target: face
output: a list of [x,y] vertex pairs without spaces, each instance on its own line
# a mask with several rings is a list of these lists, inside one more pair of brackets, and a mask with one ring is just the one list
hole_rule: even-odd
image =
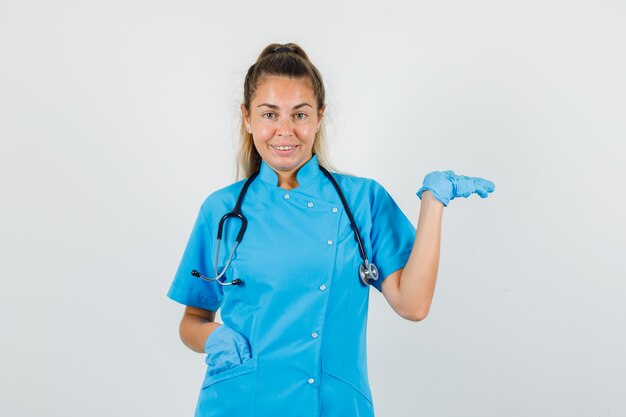
[[261,79],[257,87],[255,95],[251,101],[249,113],[242,104],[241,109],[244,120],[245,126],[252,135],[255,146],[264,162],[276,171],[283,178],[295,178],[296,171],[311,158],[315,135],[320,126],[323,113],[323,109],[317,109],[316,99],[309,80],[305,78],[293,78],[282,76],[268,76]]

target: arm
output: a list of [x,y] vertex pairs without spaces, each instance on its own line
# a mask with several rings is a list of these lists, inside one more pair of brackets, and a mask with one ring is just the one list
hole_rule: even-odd
[[208,337],[220,324],[214,322],[215,318],[215,312],[194,307],[187,306],[182,319],[180,323],[179,330],[180,337],[183,343],[192,350],[199,353],[204,353],[206,341]]
[[444,205],[434,197],[431,191],[423,191],[415,241],[408,261],[405,267],[394,272],[383,281],[381,289],[384,296],[394,311],[407,320],[419,321],[425,318],[429,311],[433,296],[438,269],[440,249],[441,223]]
[[456,175],[453,170],[446,171],[434,171],[428,174],[424,179],[423,185],[416,194],[422,200],[415,241],[407,263],[404,268],[389,275],[382,283],[381,290],[392,308],[402,317],[412,321],[419,321],[425,318],[429,311],[433,296],[439,261],[441,226],[443,208],[447,206],[452,199],[459,197],[466,198],[475,193],[484,199],[495,190],[495,184],[491,181],[478,177],[472,177],[461,175]]

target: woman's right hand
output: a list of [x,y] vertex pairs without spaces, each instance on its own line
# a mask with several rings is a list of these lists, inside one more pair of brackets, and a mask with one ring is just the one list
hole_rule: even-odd
[[240,365],[251,359],[251,352],[249,342],[244,335],[225,325],[220,325],[208,338],[206,342],[205,349],[207,354],[206,361],[208,368],[208,375],[212,375],[217,374]]

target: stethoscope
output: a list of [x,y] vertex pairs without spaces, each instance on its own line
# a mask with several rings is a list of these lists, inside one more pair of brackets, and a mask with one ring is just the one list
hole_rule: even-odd
[[[196,277],[201,278],[207,281],[217,281],[221,286],[234,285],[241,285],[245,282],[239,278],[227,282],[220,279],[224,274],[232,261],[234,254],[244,235],[247,227],[247,219],[241,211],[241,206],[246,193],[250,185],[258,175],[259,170],[248,178],[239,194],[235,205],[232,211],[224,215],[219,222],[217,234],[217,244],[215,258],[215,278],[210,278],[202,275],[197,270],[193,270],[191,274]],[[362,261],[359,267],[358,273],[362,283],[367,286],[372,281],[377,281],[379,274],[377,267],[369,261],[366,252],[353,216],[344,195],[334,177],[324,167],[319,166],[320,169],[330,181],[337,192],[348,217],[356,239]],[[238,218],[241,222],[240,229],[235,240],[235,242],[225,266],[220,273],[218,270],[219,250],[224,224],[229,218]]]

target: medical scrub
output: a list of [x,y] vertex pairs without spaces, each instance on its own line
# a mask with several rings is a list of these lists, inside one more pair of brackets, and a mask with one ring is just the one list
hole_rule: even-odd
[[[202,205],[168,295],[171,299],[186,305],[214,311],[221,309],[222,323],[243,335],[249,341],[251,358],[236,366],[216,372],[209,362],[196,409],[196,417],[268,416],[295,417],[374,417],[372,394],[369,387],[366,352],[366,328],[370,286],[363,286],[357,274],[362,260],[346,213],[335,189],[319,168],[317,157],[313,157],[297,171],[298,187],[288,191],[278,187],[278,175],[263,162],[258,176],[252,183],[241,208],[248,221],[247,230],[223,279],[229,280],[240,278],[245,284],[224,286],[192,276],[194,268],[206,276],[215,277],[214,263],[217,227],[222,216],[233,209],[244,179],[209,195]],[[382,186],[373,180],[340,174],[333,174],[345,195],[358,227],[369,259],[379,267],[380,277],[373,285],[380,292],[383,278],[406,265],[415,237],[415,228]],[[224,266],[239,230],[240,220],[227,220],[220,249],[219,270]],[[233,349],[229,343],[223,349]]]

